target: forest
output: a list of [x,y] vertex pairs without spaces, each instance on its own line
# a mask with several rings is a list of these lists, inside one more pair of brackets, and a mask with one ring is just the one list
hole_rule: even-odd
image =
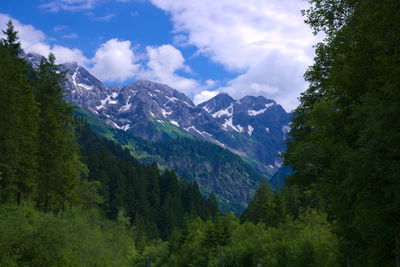
[[400,2],[396,0],[308,0],[309,8],[303,11],[305,22],[324,39],[315,46],[316,58],[304,76],[310,85],[300,98],[300,104],[295,110],[284,159],[286,165],[292,170],[282,188],[272,191],[267,181],[261,181],[248,207],[240,216],[222,213],[213,194],[204,197],[195,183],[186,182],[170,170],[160,171],[156,164],[143,165],[132,156],[129,151],[94,133],[83,119],[73,115],[73,106],[64,100],[63,73],[59,71],[52,54],[42,60],[38,69],[33,69],[24,59],[17,32],[11,21],[6,25],[0,49],[0,266],[147,266],[258,266],[345,266],[349,267],[400,266]]

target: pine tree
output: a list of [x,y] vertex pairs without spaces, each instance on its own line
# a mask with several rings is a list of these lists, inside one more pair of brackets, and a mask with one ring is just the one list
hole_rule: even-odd
[[19,40],[18,33],[15,29],[13,24],[11,20],[9,20],[7,24],[7,29],[2,31],[3,33],[6,37],[6,39],[2,39],[2,45],[7,48],[9,53],[11,57],[17,58],[22,52],[21,43],[17,40]]
[[35,185],[37,160],[36,154],[37,150],[37,104],[34,98],[33,90],[27,77],[28,68],[24,60],[18,57],[22,52],[17,34],[11,21],[7,23],[7,29],[2,32],[6,35],[6,39],[1,39],[0,50],[0,100],[2,104],[0,108],[0,122],[2,126],[0,132],[0,173],[1,180],[0,201],[15,201],[18,205],[22,199],[29,200],[34,190]]
[[262,181],[259,186],[253,198],[248,207],[243,213],[241,217],[242,221],[248,221],[252,222],[256,224],[261,222],[270,225],[275,225],[277,221],[276,214],[276,204],[274,200],[274,197],[267,182],[268,181]]
[[64,208],[65,202],[69,199],[69,195],[80,175],[79,160],[76,144],[74,138],[72,123],[72,107],[64,99],[65,94],[62,86],[64,79],[64,73],[60,73],[55,63],[55,56],[50,54],[48,60],[42,58],[37,76],[36,88],[37,92],[37,98],[40,104],[39,123],[39,142],[40,146],[39,155],[39,174],[37,203],[38,207],[47,212],[53,210],[59,210]]

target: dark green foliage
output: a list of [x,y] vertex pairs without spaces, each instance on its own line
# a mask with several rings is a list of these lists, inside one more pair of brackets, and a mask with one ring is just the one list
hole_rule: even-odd
[[310,88],[302,95],[300,106],[296,109],[291,132],[292,138],[289,143],[285,159],[295,172],[289,180],[289,184],[298,186],[302,192],[317,192],[324,203],[324,208],[332,219],[336,221],[337,231],[341,238],[346,261],[349,266],[400,266],[400,192],[400,126],[398,118],[400,117],[400,11],[400,2],[395,0],[343,0],[339,1],[317,0],[310,0],[312,7],[305,12],[309,25],[317,32],[323,30],[327,36],[324,42],[317,45],[315,63],[304,76],[310,83]]
[[19,41],[18,42],[19,38],[17,35],[18,33],[15,29],[13,24],[11,20],[9,20],[6,26],[7,26],[6,30],[2,31],[6,38],[1,40],[2,46],[3,46],[7,49],[10,56],[15,58],[19,56],[22,52],[21,45]]
[[88,211],[73,209],[58,215],[49,213],[45,214],[28,207],[2,206],[0,210],[0,266],[105,266],[132,266],[136,253],[133,237],[133,233],[124,223],[107,221],[95,210]]
[[79,179],[81,174],[81,165],[73,133],[72,124],[72,108],[68,103],[64,101],[64,91],[62,84],[64,77],[64,73],[59,73],[58,68],[55,64],[55,57],[51,53],[48,60],[42,58],[35,82],[36,86],[36,98],[40,105],[39,120],[39,133],[38,137],[39,145],[38,161],[39,169],[38,194],[36,199],[38,207],[45,211],[63,209],[66,201],[71,197],[69,194]]
[[277,217],[275,213],[276,211],[276,204],[271,189],[266,181],[262,181],[247,209],[242,213],[241,217],[243,221],[249,221],[257,224],[261,222],[268,225],[276,225],[277,221]]
[[124,210],[135,226],[147,234],[147,238],[161,238],[166,239],[174,228],[181,226],[186,215],[197,216],[205,220],[217,214],[218,209],[214,198],[206,199],[202,196],[196,184],[178,180],[175,174],[167,170],[161,175],[156,164],[146,166],[141,164],[131,156],[129,150],[125,150],[111,141],[97,135],[85,123],[80,122],[77,131],[78,140],[86,164],[89,170],[89,181],[99,181],[102,187],[101,194],[104,200],[102,207],[109,218],[116,219],[119,211]]
[[34,190],[34,182],[37,177],[36,170],[37,165],[36,156],[38,145],[36,141],[37,135],[37,104],[34,98],[32,89],[27,76],[28,72],[28,68],[24,60],[17,57],[21,52],[20,44],[15,30],[10,20],[4,33],[7,39],[2,39],[0,45],[0,126],[0,202],[4,202],[19,203],[30,199]]
[[267,227],[263,224],[254,225],[248,222],[241,224],[234,218],[230,216],[220,217],[209,221],[193,220],[187,221],[184,228],[176,234],[170,241],[169,250],[159,253],[158,266],[221,266],[221,253],[225,266],[257,266],[257,263],[261,263],[265,266],[277,267],[302,266],[328,267],[335,266],[340,266],[338,239],[332,232],[332,227],[327,221],[325,215],[311,209],[301,213],[297,220],[290,220],[275,227]]

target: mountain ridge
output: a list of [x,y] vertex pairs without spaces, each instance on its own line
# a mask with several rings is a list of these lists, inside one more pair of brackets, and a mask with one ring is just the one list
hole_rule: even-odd
[[[246,96],[237,101],[224,92],[196,106],[186,95],[171,87],[147,80],[139,80],[124,86],[106,86],[83,67],[75,63],[60,64],[60,70],[65,73],[65,87],[68,99],[100,121],[135,138],[139,138],[149,143],[143,146],[141,142],[125,142],[126,137],[114,141],[131,149],[132,152],[148,163],[152,160],[172,169],[185,178],[195,180],[207,192],[219,191],[220,203],[224,203],[228,210],[233,207],[237,210],[243,209],[250,198],[262,176],[269,177],[280,168],[281,160],[278,154],[285,150],[284,143],[287,134],[282,130],[289,123],[290,115],[279,105],[275,101],[261,97]],[[196,140],[212,143],[239,155],[243,163],[236,161],[230,171],[229,166],[231,158],[226,162],[195,161],[196,157],[202,158],[207,151],[186,153],[192,147],[202,146]],[[162,156],[156,154],[158,144],[172,153],[179,153],[171,157],[158,151]],[[173,140],[194,140],[185,145],[175,145]],[[27,54],[26,58],[36,65],[39,57]],[[215,148],[204,143],[212,153],[221,153]],[[106,130],[103,134],[112,139],[114,135]],[[245,167],[246,163],[258,172],[254,173]],[[100,129],[99,122],[95,122],[93,127]],[[240,188],[247,193],[243,195],[236,188]],[[267,125],[270,129],[271,135],[265,130]],[[192,174],[191,169],[198,170]],[[176,155],[183,155],[178,159]]]

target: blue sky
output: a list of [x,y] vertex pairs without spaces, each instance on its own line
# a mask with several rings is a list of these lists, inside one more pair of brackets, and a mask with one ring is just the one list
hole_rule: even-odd
[[20,33],[21,41],[25,50],[42,54],[55,53],[59,63],[70,61],[76,61],[85,67],[106,84],[126,84],[139,79],[147,79],[167,84],[185,93],[198,103],[207,99],[219,92],[227,92],[237,99],[246,95],[261,95],[275,100],[290,111],[298,104],[297,97],[307,86],[302,77],[308,65],[312,64],[313,52],[312,46],[317,40],[303,21],[299,11],[307,6],[304,2],[297,0],[250,0],[242,1],[220,0],[41,0],[3,0],[0,4],[0,22],[2,26],[11,17]]

